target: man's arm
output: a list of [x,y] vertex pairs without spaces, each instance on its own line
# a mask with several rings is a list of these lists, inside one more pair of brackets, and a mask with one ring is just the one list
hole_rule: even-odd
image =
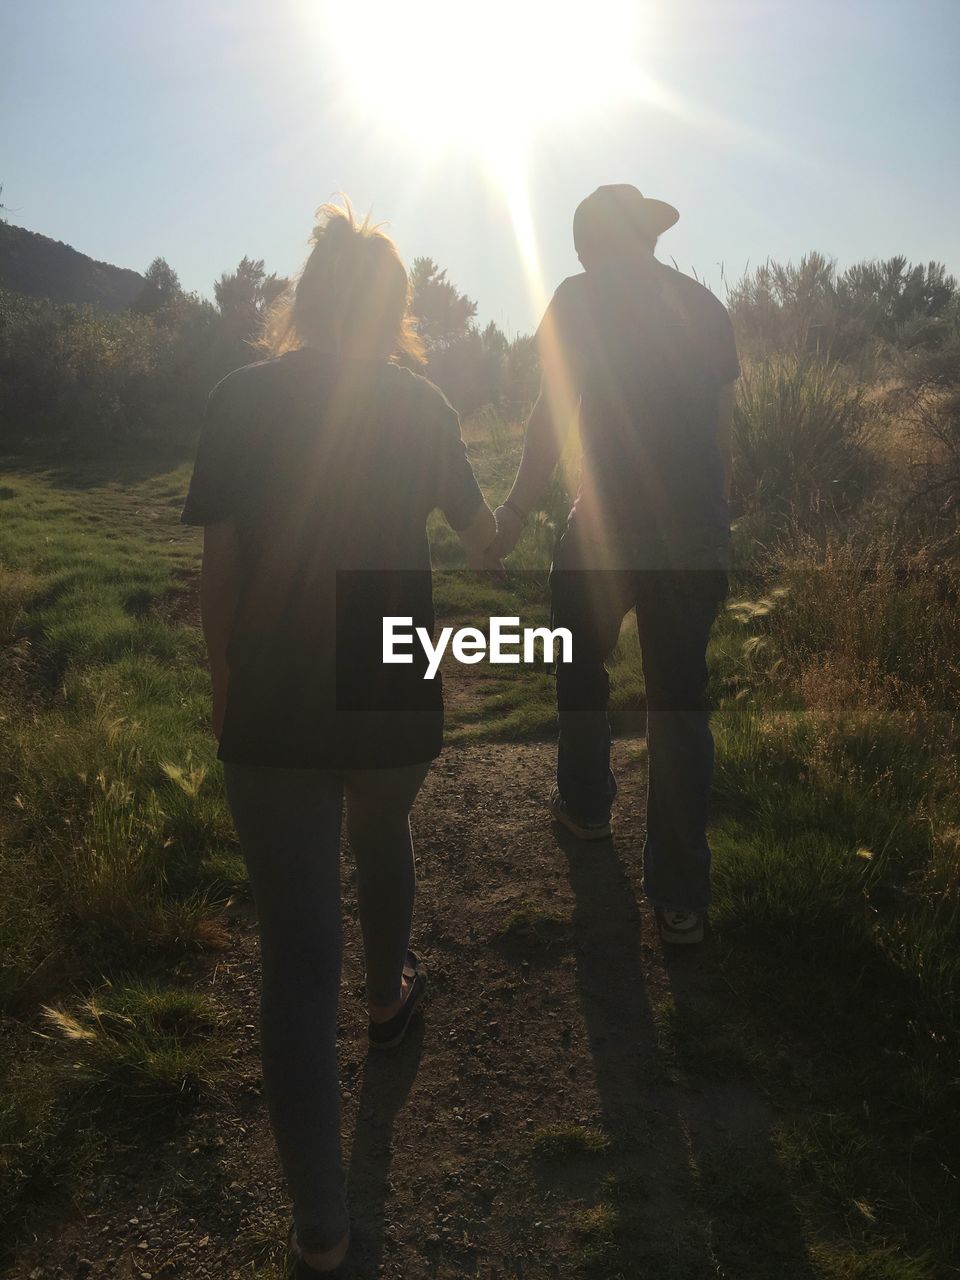
[[495,513],[498,533],[492,549],[499,558],[509,554],[517,543],[526,517],[542,498],[559,461],[579,404],[579,396],[575,391],[567,371],[558,365],[545,365],[539,395],[527,422],[522,457],[514,483],[508,497]]
[[497,533],[497,524],[493,513],[484,501],[477,508],[476,513],[468,526],[457,531],[465,551],[468,567],[474,570],[503,570],[498,557],[493,554],[491,548]]
[[213,728],[218,741],[222,731],[228,683],[228,671],[226,657],[227,645],[235,616],[238,595],[239,573],[238,537],[233,519],[205,526],[200,589],[200,604],[202,628],[207,648],[213,695]]
[[718,393],[718,441],[724,468],[724,492],[728,502],[731,494],[732,470],[732,449],[733,417],[736,398],[736,384],[731,382],[722,386]]

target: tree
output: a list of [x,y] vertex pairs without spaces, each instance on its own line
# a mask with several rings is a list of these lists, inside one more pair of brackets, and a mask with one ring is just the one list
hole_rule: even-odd
[[429,359],[436,352],[446,350],[466,338],[477,310],[477,304],[459,292],[447,278],[447,273],[429,258],[419,257],[414,260],[410,275],[413,292],[412,310],[418,334],[423,342]]
[[500,408],[509,415],[525,416],[538,395],[540,380],[540,356],[535,336],[522,334],[509,343],[505,358],[502,379]]
[[266,273],[263,259],[253,260],[244,255],[233,274],[224,273],[214,285],[215,299],[221,315],[225,337],[248,343],[258,334],[265,311],[288,286],[288,279]]
[[143,289],[130,308],[142,314],[154,314],[161,311],[181,296],[182,291],[178,275],[165,259],[158,256],[152,262],[147,270]]

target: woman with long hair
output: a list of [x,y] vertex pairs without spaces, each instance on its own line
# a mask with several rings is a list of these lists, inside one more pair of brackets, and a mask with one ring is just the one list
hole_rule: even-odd
[[391,239],[375,226],[357,221],[348,205],[321,207],[310,254],[297,284],[270,312],[265,335],[271,357],[230,373],[211,393],[182,522],[204,525],[201,612],[213,683],[213,715],[226,789],[257,908],[262,957],[261,1044],[264,1085],[271,1123],[294,1205],[289,1246],[302,1265],[319,1272],[335,1271],[350,1247],[341,1151],[336,1019],[341,974],[340,833],[344,798],[349,839],[356,862],[371,1047],[398,1045],[426,989],[426,967],[409,947],[416,872],[408,816],[431,762],[441,750],[443,709],[439,681],[425,679],[426,658],[416,648],[395,664],[383,661],[384,618],[403,618],[406,630],[434,627],[427,518],[438,507],[461,537],[470,567],[485,569],[496,526],[468,463],[457,414],[434,385],[396,361],[418,354],[410,319],[408,276]]

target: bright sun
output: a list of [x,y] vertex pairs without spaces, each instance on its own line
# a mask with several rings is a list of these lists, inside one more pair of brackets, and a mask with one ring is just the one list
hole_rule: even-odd
[[432,150],[456,143],[495,162],[499,152],[527,143],[542,127],[565,120],[581,120],[604,111],[635,90],[638,76],[641,0],[469,0],[424,0],[405,6],[394,0],[341,0],[335,5],[322,5],[324,33],[338,60],[356,108],[377,120],[384,131],[401,133],[420,149]]
[[476,156],[505,202],[534,307],[541,310],[547,299],[530,196],[528,165],[536,140],[552,130],[587,128],[650,93],[640,54],[649,52],[651,17],[647,0],[414,0],[406,6],[398,0],[323,0],[313,12],[329,54],[333,56],[350,112],[377,134],[394,138],[426,164],[452,150]]

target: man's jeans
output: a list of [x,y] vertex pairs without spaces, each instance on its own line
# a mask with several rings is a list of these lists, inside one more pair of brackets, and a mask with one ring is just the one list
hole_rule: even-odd
[[601,569],[588,567],[571,528],[559,544],[551,576],[552,627],[568,627],[572,634],[572,662],[556,664],[559,735],[557,782],[559,791],[572,816],[587,824],[606,822],[618,787],[610,767],[609,678],[604,664],[616,647],[623,618],[632,607],[636,612],[646,692],[648,777],[644,886],[649,901],[663,909],[702,912],[710,903],[710,850],[705,832],[715,756],[706,700],[707,679],[706,650],[710,631],[729,586],[724,569]]

